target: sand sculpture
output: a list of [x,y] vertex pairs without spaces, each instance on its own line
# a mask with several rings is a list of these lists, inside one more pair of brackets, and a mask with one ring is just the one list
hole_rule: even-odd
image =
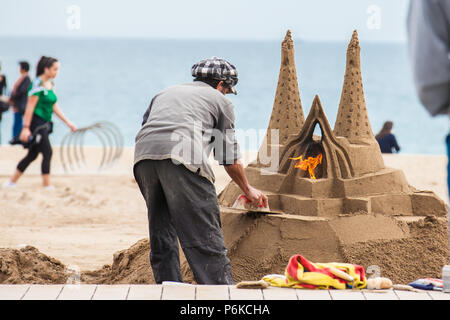
[[[366,268],[370,266],[396,281],[408,281],[425,274],[437,277],[446,261],[448,253],[447,236],[447,209],[445,203],[432,192],[417,190],[408,184],[402,171],[385,167],[381,153],[372,131],[365,103],[360,63],[360,47],[356,30],[348,46],[346,66],[341,98],[334,129],[330,126],[318,95],[314,99],[308,117],[304,120],[295,71],[294,51],[290,30],[282,44],[282,57],[279,80],[271,118],[267,129],[280,129],[280,151],[278,171],[268,175],[266,166],[260,163],[259,159],[245,168],[250,184],[267,194],[271,208],[285,213],[280,215],[249,215],[229,208],[241,192],[233,181],[219,195],[225,240],[231,256],[235,280],[246,280],[258,278],[266,273],[282,273],[290,255],[300,253],[312,261],[320,262],[341,261],[361,264]],[[314,135],[315,126],[320,126],[321,136]]]

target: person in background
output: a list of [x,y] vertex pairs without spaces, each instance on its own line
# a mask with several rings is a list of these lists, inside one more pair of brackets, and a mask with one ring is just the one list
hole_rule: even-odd
[[386,121],[383,125],[382,129],[381,130],[375,137],[378,143],[379,143],[380,149],[382,153],[393,153],[393,149],[395,149],[397,153],[399,152],[400,148],[394,135],[392,134],[393,122],[389,121]]
[[13,132],[12,138],[9,143],[12,144],[16,144],[20,142],[19,137],[20,133],[22,129],[23,121],[23,115],[24,115],[28,98],[27,91],[28,93],[28,88],[31,82],[30,78],[28,74],[29,68],[29,63],[25,61],[21,61],[18,66],[20,66],[19,71],[21,75],[15,83],[13,88],[11,92],[9,103],[11,106],[14,115]]
[[[411,0],[409,10],[407,22],[409,49],[415,85],[419,98],[422,103],[432,116],[442,115],[450,117],[450,1],[446,0],[435,0],[431,1],[415,0]],[[448,157],[450,158],[450,134],[447,133],[446,142]],[[450,192],[450,160],[447,169],[447,179],[449,194]]]
[[19,163],[11,179],[3,184],[4,188],[15,187],[18,180],[22,175],[30,163],[35,160],[39,153],[42,153],[43,157],[41,168],[43,182],[43,186],[47,189],[55,189],[50,184],[50,162],[52,154],[52,149],[50,144],[49,135],[52,131],[52,114],[54,113],[69,127],[71,131],[75,131],[76,127],[65,117],[57,103],[57,97],[54,91],[54,85],[53,80],[57,75],[59,68],[59,64],[58,59],[42,56],[37,65],[36,79],[31,83],[28,93],[28,100],[25,112],[22,130],[20,134],[20,140],[25,143],[30,142],[30,138],[34,135],[40,134],[41,138],[30,146],[28,153]]
[[[0,123],[1,123],[2,117],[3,112],[6,112],[9,108],[6,96],[4,96],[4,94],[6,95],[7,84],[6,80],[6,76],[0,73]],[[0,131],[0,144],[1,142],[1,129]],[[0,71],[1,73],[1,60],[0,62]]]
[[[3,96],[1,95],[6,94],[7,83],[6,80],[6,76],[2,74],[0,74],[0,96]],[[0,72],[1,70],[1,64],[0,66]]]

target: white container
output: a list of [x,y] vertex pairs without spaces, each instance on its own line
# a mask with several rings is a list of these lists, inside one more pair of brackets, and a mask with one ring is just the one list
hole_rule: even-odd
[[443,289],[443,292],[450,293],[450,265],[445,265],[442,270]]

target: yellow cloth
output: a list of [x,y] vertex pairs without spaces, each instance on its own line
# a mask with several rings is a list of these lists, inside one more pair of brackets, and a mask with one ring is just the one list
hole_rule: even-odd
[[[333,288],[337,289],[356,288],[361,289],[366,287],[366,279],[363,267],[358,265],[345,263],[312,263],[300,255],[293,255],[290,259],[285,271],[285,275],[267,275],[263,277],[264,281],[268,282],[273,286],[312,289],[326,289]],[[332,273],[330,268],[335,268],[350,275],[353,281],[344,280]]]

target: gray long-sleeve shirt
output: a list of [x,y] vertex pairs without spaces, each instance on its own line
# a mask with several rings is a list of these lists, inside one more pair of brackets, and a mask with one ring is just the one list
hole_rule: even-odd
[[171,158],[176,162],[180,162],[190,170],[199,174],[214,183],[215,177],[208,160],[210,153],[214,148],[214,158],[222,165],[232,164],[241,157],[238,144],[235,138],[234,123],[235,119],[232,102],[221,93],[207,84],[200,81],[172,86],[158,93],[152,100],[143,118],[142,126],[135,139],[134,165],[143,159],[151,159],[158,160]]
[[415,84],[420,100],[432,115],[445,114],[450,115],[450,4],[450,0],[411,0],[408,18],[408,27],[409,47],[413,70]]

